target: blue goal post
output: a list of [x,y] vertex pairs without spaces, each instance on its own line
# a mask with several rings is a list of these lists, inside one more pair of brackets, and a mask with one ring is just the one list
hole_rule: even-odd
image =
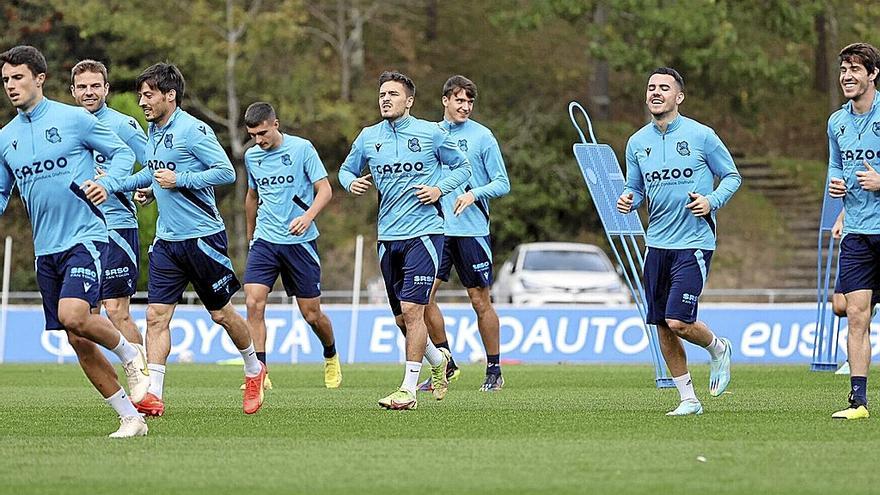
[[[645,241],[645,231],[637,213],[626,215],[620,214],[616,208],[616,203],[624,188],[625,179],[613,150],[609,145],[597,143],[589,116],[583,107],[577,102],[571,102],[568,108],[570,118],[582,142],[573,145],[573,151],[617,262],[623,271],[623,276],[645,326],[649,342],[649,347],[655,370],[655,380],[657,388],[673,388],[674,384],[671,377],[667,375],[665,364],[661,354],[656,326],[647,324],[646,319],[646,298],[642,281],[644,269],[644,258],[642,254]],[[576,119],[575,110],[579,110],[586,121],[590,138],[588,142]]]
[[[817,264],[817,316],[813,355],[811,370],[816,371],[833,371],[837,369],[838,343],[838,338],[841,327],[841,319],[832,313],[829,301],[832,294],[830,287],[836,277],[839,246],[831,232],[837,217],[843,209],[842,199],[831,198],[827,193],[827,186],[823,198],[818,235]],[[826,176],[826,186],[830,179]]]

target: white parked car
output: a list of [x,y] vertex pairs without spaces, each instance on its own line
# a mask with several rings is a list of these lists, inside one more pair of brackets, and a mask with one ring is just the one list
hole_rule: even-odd
[[497,274],[493,288],[495,302],[522,305],[538,305],[556,303],[615,305],[628,304],[631,300],[629,291],[616,269],[607,256],[599,247],[590,244],[559,242],[524,243],[516,247],[511,256],[503,265]]

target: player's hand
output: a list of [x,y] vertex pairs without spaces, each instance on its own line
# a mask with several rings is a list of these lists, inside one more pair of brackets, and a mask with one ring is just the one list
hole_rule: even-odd
[[869,163],[866,159],[862,161],[866,169],[865,171],[857,171],[856,174],[859,183],[863,190],[872,191],[880,191],[880,173],[876,172],[874,168]]
[[472,191],[468,191],[463,194],[459,195],[456,199],[454,205],[454,215],[459,216],[466,208],[474,203],[476,199]]
[[354,180],[349,187],[349,191],[353,194],[357,196],[363,195],[370,188],[372,184],[370,181],[371,177],[371,173]]
[[832,178],[829,183],[828,190],[829,196],[833,198],[843,198],[846,193],[846,187],[845,183],[842,179],[836,178]]
[[627,194],[623,194],[618,198],[617,203],[617,209],[619,213],[624,214],[629,214],[631,211],[633,203],[633,193],[629,193]]
[[688,195],[692,201],[684,206],[689,209],[690,209],[693,215],[698,217],[707,215],[711,212],[711,207],[708,198],[695,192],[689,192]]
[[154,201],[155,197],[152,188],[147,188],[137,189],[134,195],[134,199],[140,206],[144,207],[148,205]]
[[103,186],[92,180],[86,180],[79,189],[84,191],[88,200],[94,204],[99,205],[106,201],[108,197],[108,194],[106,190]]
[[416,195],[419,200],[423,204],[431,204],[437,202],[442,194],[442,192],[439,187],[433,186],[421,185],[417,185],[412,187],[417,190]]
[[296,236],[303,235],[310,226],[313,220],[309,215],[303,215],[298,217],[291,221],[289,225],[289,233]]
[[174,171],[167,169],[159,169],[154,172],[154,177],[157,183],[164,189],[171,189],[176,187],[176,174]]
[[831,230],[831,234],[834,239],[839,239],[842,237],[843,223],[843,219],[841,215],[835,222]]

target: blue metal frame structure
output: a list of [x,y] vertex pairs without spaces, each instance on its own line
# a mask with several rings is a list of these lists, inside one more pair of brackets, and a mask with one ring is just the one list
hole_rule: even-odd
[[[578,102],[570,102],[568,109],[571,120],[582,142],[573,145],[573,151],[617,262],[623,271],[623,275],[641,317],[645,324],[651,355],[655,370],[655,381],[657,388],[674,388],[672,378],[668,376],[660,349],[656,325],[646,324],[646,298],[642,282],[644,267],[643,247],[645,242],[645,230],[637,214],[622,215],[616,209],[616,203],[624,188],[625,178],[613,149],[608,144],[599,144],[594,134],[591,121],[585,109]],[[576,119],[575,110],[579,110],[586,121],[590,140],[588,141]]]

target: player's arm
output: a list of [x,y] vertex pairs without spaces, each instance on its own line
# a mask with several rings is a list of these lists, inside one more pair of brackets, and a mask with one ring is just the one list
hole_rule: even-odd
[[315,219],[331,200],[332,196],[332,189],[328,179],[325,177],[314,183],[315,193],[314,201],[306,212],[292,221],[289,226],[289,232],[294,235],[303,235]]
[[0,155],[0,215],[2,215],[7,207],[15,182],[15,178],[12,172],[3,158]]
[[[167,189],[172,188],[198,189],[235,183],[236,174],[231,162],[210,128],[203,134],[198,130],[193,128],[187,141],[187,149],[200,161],[208,167],[205,171],[187,171],[177,174],[173,171],[166,169],[161,169],[156,172],[156,179],[160,186]],[[160,175],[165,175],[169,177],[160,179]]]
[[143,165],[145,164],[145,157],[147,142],[147,137],[144,131],[134,119],[131,119],[128,124],[121,126],[126,129],[126,133],[124,141],[129,148],[134,152],[137,162]]
[[709,132],[706,138],[706,159],[708,167],[714,175],[721,179],[714,191],[706,196],[711,211],[717,210],[725,205],[739,188],[743,179],[737,170],[731,154],[714,132]]
[[107,164],[104,168],[102,176],[95,180],[87,180],[81,186],[87,198],[95,204],[103,203],[107,199],[108,195],[116,192],[133,190],[137,187],[144,187],[149,184],[149,178],[144,185],[138,186],[139,181],[143,182],[142,178],[135,179],[130,174],[136,158],[135,154],[119,136],[102,123],[89,114],[84,114],[80,123],[84,130],[83,135],[83,143],[87,148],[98,152],[108,158]]
[[436,187],[425,186],[418,194],[422,203],[432,203],[437,201],[441,195],[450,193],[468,181],[472,172],[470,162],[460,149],[442,129],[437,126],[432,141],[435,155],[439,163],[446,164],[449,168],[449,173],[444,175]]
[[844,225],[844,221],[845,209],[842,209],[835,221],[833,225],[831,230],[831,234],[834,239],[840,239],[842,236]]
[[846,193],[846,186],[844,178],[840,151],[837,139],[832,128],[830,118],[828,123],[827,132],[829,144],[829,175],[828,192],[831,197],[838,198],[843,198]]
[[314,186],[315,192],[314,200],[307,210],[300,216],[293,219],[289,225],[289,232],[293,235],[300,235],[304,234],[311,224],[324,208],[330,201],[332,197],[332,189],[328,180],[326,170],[317,152],[313,146],[309,146],[304,149],[302,158],[306,175]]
[[625,154],[626,172],[626,180],[624,189],[617,202],[617,210],[623,214],[627,214],[634,210],[638,209],[644,201],[644,183],[640,167],[634,149],[630,141],[627,145]]
[[508,175],[504,161],[498,144],[494,136],[490,135],[484,139],[486,144],[481,153],[482,160],[491,181],[483,186],[475,187],[471,191],[477,200],[498,198],[510,192],[510,184]]
[[252,242],[253,240],[256,224],[256,220],[259,201],[259,196],[258,192],[255,188],[249,187],[246,195],[245,202],[246,228],[246,232],[248,243]]
[[135,154],[123,140],[107,126],[89,114],[85,114],[86,119],[79,125],[89,126],[83,134],[83,141],[87,148],[97,151],[106,157],[108,161],[104,169],[108,176],[120,179],[129,176],[136,158]]
[[366,162],[366,157],[363,151],[362,140],[363,134],[360,134],[352,144],[351,150],[340,168],[338,175],[340,183],[345,190],[350,192],[355,195],[359,196],[365,193],[372,185],[370,181],[371,177],[369,173],[363,176],[360,175]]

